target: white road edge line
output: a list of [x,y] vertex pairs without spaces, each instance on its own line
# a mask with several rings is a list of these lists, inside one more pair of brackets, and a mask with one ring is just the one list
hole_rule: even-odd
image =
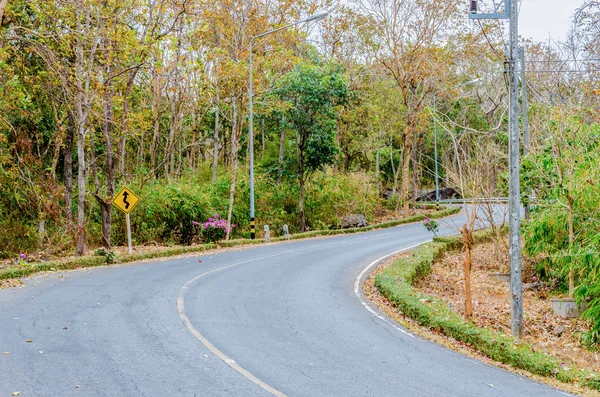
[[355,280],[354,287],[354,291],[356,296],[364,307],[372,314],[379,319],[392,327],[398,331],[412,338],[416,338],[414,335],[392,322],[387,318],[381,315],[374,310],[369,303],[366,302],[361,293],[361,281],[365,274],[371,270],[376,265],[388,258],[399,253],[411,250],[421,245],[431,242],[433,240],[429,240],[395,251],[379,258],[372,262],[363,269]]
[[[372,262],[364,268],[355,280],[354,289],[355,294],[364,307],[377,318],[389,325],[398,331],[412,338],[417,338],[416,336],[396,325],[395,320],[393,324],[389,318],[381,315],[374,310],[369,303],[364,300],[360,290],[361,282],[360,282],[363,277],[371,268],[387,258],[402,252],[408,251],[426,243],[432,242],[432,240],[427,240],[409,247],[398,250],[379,258]],[[450,349],[447,349],[440,345],[434,342],[433,345],[452,354],[470,359],[474,363],[484,366],[489,366],[495,368],[499,368],[490,364],[485,363],[480,360],[467,356]],[[568,393],[544,383],[524,377],[511,371],[500,368],[501,369],[502,370],[526,380],[538,383],[539,385],[547,387],[560,394],[568,396],[575,396],[572,394]]]
[[191,322],[185,312],[185,294],[189,286],[190,287],[203,277],[216,272],[248,263],[284,255],[300,250],[288,251],[283,253],[271,255],[235,263],[230,265],[211,270],[201,274],[188,281],[180,290],[177,301],[177,309],[179,315],[186,327],[201,343],[226,364],[256,385],[273,395],[279,397],[287,397],[285,394],[264,382],[238,364],[217,348],[198,331]]

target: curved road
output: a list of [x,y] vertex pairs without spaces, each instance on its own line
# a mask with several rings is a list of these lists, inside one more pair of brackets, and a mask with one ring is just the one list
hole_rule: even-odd
[[[0,352],[11,352],[0,356],[0,397],[19,391],[21,396],[124,396],[308,396],[552,396],[565,394],[548,387],[461,355],[409,334],[390,320],[384,321],[365,308],[354,290],[355,281],[365,267],[387,254],[428,240],[432,237],[419,223],[394,228],[358,234],[261,246],[196,258],[189,258],[55,274],[29,279],[25,287],[0,290]],[[451,229],[443,228],[442,233],[449,234]]]

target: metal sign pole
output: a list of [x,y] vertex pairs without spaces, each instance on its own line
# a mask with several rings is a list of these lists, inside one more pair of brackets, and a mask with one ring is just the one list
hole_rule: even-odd
[[126,214],[126,226],[127,230],[128,246],[128,250],[129,254],[132,254],[132,241],[131,232],[130,217],[130,213]]

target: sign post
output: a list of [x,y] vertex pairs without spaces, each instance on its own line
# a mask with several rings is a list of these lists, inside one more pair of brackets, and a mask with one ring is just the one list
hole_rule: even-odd
[[132,240],[131,233],[130,214],[134,208],[141,199],[126,187],[123,187],[119,193],[115,197],[113,201],[113,205],[120,209],[126,216],[126,223],[128,243],[128,250],[129,254],[132,254]]
[[127,230],[128,246],[128,250],[129,254],[132,254],[132,241],[131,232],[130,219],[130,215],[128,212],[126,215],[126,226]]

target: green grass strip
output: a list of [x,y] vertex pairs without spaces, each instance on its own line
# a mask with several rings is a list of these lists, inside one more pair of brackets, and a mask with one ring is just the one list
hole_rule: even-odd
[[[415,249],[406,257],[400,258],[376,277],[375,282],[377,288],[384,296],[405,314],[422,325],[467,344],[492,359],[535,374],[556,379],[566,383],[576,383],[595,390],[600,390],[600,377],[588,371],[574,368],[564,369],[559,360],[543,352],[537,351],[527,344],[519,342],[512,336],[478,327],[450,309],[442,300],[419,293],[412,288],[413,283],[429,274],[435,261],[444,253],[462,247],[460,236],[452,238],[437,238],[431,243],[423,245]],[[487,231],[474,234],[476,242],[486,241],[491,236]]]

